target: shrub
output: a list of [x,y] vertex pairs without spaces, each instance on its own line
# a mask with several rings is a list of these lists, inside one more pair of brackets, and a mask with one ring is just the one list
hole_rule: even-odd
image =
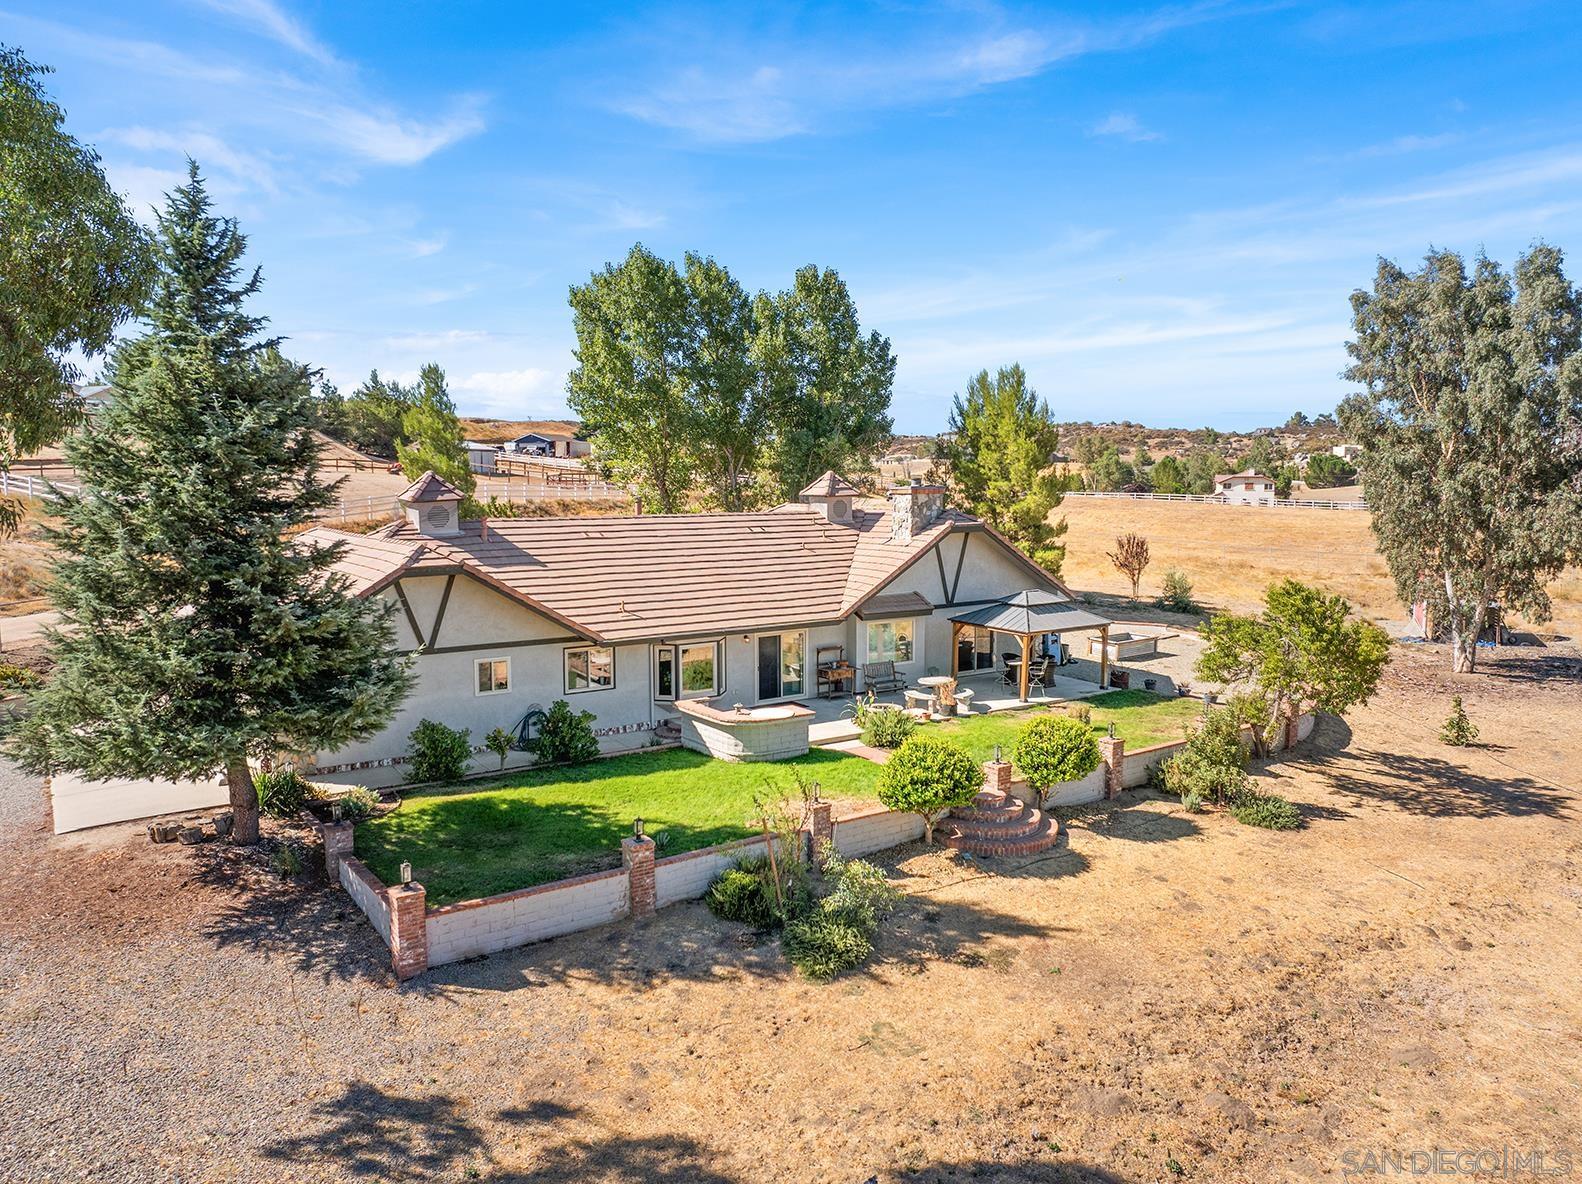
[[877,797],[890,810],[915,813],[922,817],[925,827],[925,841],[931,843],[934,824],[951,807],[969,805],[983,785],[983,773],[969,753],[957,743],[925,733],[914,735],[903,742],[880,771],[877,783]]
[[293,769],[279,769],[255,774],[253,780],[261,813],[273,817],[286,819],[295,817],[302,808],[311,791],[307,782]]
[[596,717],[591,711],[574,711],[566,700],[557,700],[552,704],[541,727],[537,748],[538,757],[542,762],[575,764],[589,761],[599,754],[599,743],[592,730],[592,722]]
[[1245,793],[1230,807],[1230,813],[1241,823],[1268,829],[1281,830],[1298,829],[1302,824],[1301,815],[1295,806],[1280,796]]
[[881,869],[862,859],[847,860],[830,848],[824,855],[824,870],[826,877],[836,880],[836,889],[818,904],[821,909],[869,933],[876,932],[879,920],[893,908],[900,894],[885,878]]
[[1461,696],[1455,696],[1452,700],[1451,713],[1442,726],[1440,736],[1443,743],[1453,746],[1466,746],[1474,742],[1478,736],[1478,730],[1465,711]]
[[826,982],[844,971],[861,964],[872,954],[872,939],[854,924],[833,914],[818,910],[786,925],[782,939],[782,947],[789,960],[809,979],[816,982]]
[[471,757],[470,729],[453,729],[435,721],[423,719],[409,737],[413,750],[406,774],[407,780],[412,782],[453,781],[465,775]]
[[512,733],[503,728],[497,727],[488,733],[485,739],[485,747],[499,758],[499,767],[502,772],[514,738]]
[[863,743],[876,747],[888,749],[899,748],[916,730],[916,721],[903,711],[877,709],[866,712],[862,735]]
[[273,868],[282,878],[290,878],[301,874],[304,866],[302,857],[295,844],[287,842],[275,851],[271,860]]
[[38,687],[44,681],[36,672],[16,664],[7,662],[0,662],[0,691],[23,691]]
[[1185,749],[1159,766],[1159,776],[1164,788],[1185,800],[1188,794],[1196,794],[1200,801],[1233,802],[1249,790],[1250,782],[1245,772],[1247,754],[1241,743],[1240,723],[1234,710],[1223,707],[1209,709],[1200,720],[1197,728],[1190,734]]
[[1194,790],[1188,790],[1180,796],[1183,807],[1190,813],[1200,813],[1203,808],[1203,800],[1200,794]]
[[359,822],[372,816],[381,801],[379,794],[365,786],[352,786],[337,799],[341,807],[342,821]]
[[1101,761],[1098,745],[1089,725],[1071,717],[1044,716],[1032,720],[1022,728],[1014,747],[1014,761],[1031,787],[1044,792],[1056,784],[1082,779],[1097,768]]
[[761,929],[771,927],[777,919],[773,897],[769,886],[767,860],[764,856],[740,860],[716,878],[705,896],[705,903],[712,913],[723,920],[745,923]]
[[1068,717],[1078,721],[1084,725],[1091,727],[1092,715],[1092,707],[1084,702],[1067,705],[1065,712]]
[[1161,607],[1183,613],[1195,613],[1199,611],[1199,607],[1193,598],[1193,586],[1185,574],[1176,568],[1166,573],[1162,583]]

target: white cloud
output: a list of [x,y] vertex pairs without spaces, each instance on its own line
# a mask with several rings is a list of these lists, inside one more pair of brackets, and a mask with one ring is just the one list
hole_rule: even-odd
[[415,258],[429,257],[437,254],[445,249],[449,241],[449,233],[441,233],[431,238],[410,240],[407,245],[410,255]]
[[455,103],[452,113],[438,119],[429,121],[406,118],[387,108],[315,103],[301,104],[293,109],[327,142],[377,164],[412,165],[420,163],[443,148],[477,133],[485,127],[480,111],[481,99],[476,96],[464,96]]
[[392,350],[424,353],[459,345],[475,345],[491,342],[494,335],[485,330],[473,329],[452,329],[440,331],[415,331],[388,335],[382,339],[383,346]]
[[215,134],[195,127],[165,130],[140,126],[106,129],[95,138],[98,143],[115,143],[142,152],[177,154],[194,159],[207,174],[215,168],[227,172],[238,184],[253,183],[271,194],[279,191],[271,163],[256,155],[239,151]]
[[307,27],[269,0],[199,0],[204,4],[217,11],[231,15],[267,37],[323,65],[331,66],[340,64],[334,53],[314,37]]
[[1115,111],[1090,129],[1090,134],[1094,136],[1109,136],[1122,138],[1134,142],[1156,141],[1162,138],[1160,134],[1143,126],[1134,114]]

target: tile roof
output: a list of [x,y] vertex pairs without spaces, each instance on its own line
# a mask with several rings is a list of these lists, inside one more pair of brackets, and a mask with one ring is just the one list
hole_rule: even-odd
[[452,499],[459,500],[463,497],[460,492],[430,470],[425,472],[404,491],[398,497],[397,501],[418,503]]
[[1273,481],[1267,475],[1259,473],[1251,469],[1233,474],[1216,474],[1214,480],[1216,484],[1232,480],[1240,480],[1251,479],[1267,481]]
[[[307,534],[337,536],[348,544],[343,564],[359,595],[371,595],[401,575],[462,570],[595,640],[618,641],[757,631],[842,619],[939,540],[958,528],[984,530],[972,516],[949,510],[906,542],[892,541],[887,502],[858,502],[850,525],[832,523],[815,507],[793,503],[766,512],[488,520],[483,530],[478,522],[464,522],[461,536],[428,539],[404,521],[371,536],[347,535],[323,527]],[[382,565],[387,573],[381,578],[369,578]]]

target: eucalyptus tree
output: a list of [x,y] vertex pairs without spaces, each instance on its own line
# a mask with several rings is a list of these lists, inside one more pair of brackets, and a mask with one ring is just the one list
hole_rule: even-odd
[[1415,273],[1381,258],[1371,291],[1355,291],[1351,299],[1355,339],[1346,346],[1353,362],[1345,374],[1364,389],[1341,405],[1341,423],[1363,447],[1359,465],[1377,539],[1403,603],[1425,602],[1448,636],[1453,670],[1474,671],[1477,641],[1494,601],[1537,621],[1548,620],[1551,606],[1545,585],[1582,554],[1582,300],[1564,273],[1562,252],[1541,244],[1519,257],[1511,274],[1480,254],[1469,273],[1461,257],[1452,251],[1432,251]]

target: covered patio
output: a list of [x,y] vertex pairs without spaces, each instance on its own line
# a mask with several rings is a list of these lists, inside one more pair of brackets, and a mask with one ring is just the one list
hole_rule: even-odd
[[[1066,638],[1067,634],[1097,629],[1101,641],[1098,665],[1099,680],[1092,693],[1098,693],[1109,683],[1109,619],[1078,606],[1069,598],[1043,590],[1028,590],[951,618],[951,675],[959,680],[979,674],[993,674],[1015,685],[1019,703],[1030,701],[1034,641],[1053,635],[1064,651],[1070,648]],[[999,649],[999,636],[1014,637],[1017,650],[1009,654]],[[1046,693],[1050,690],[1047,676],[1038,681]],[[964,644],[964,635],[971,630],[972,644]],[[971,659],[970,668],[964,668],[963,657]],[[997,670],[993,662],[998,656],[1002,665]],[[986,650],[989,663],[982,662]]]

